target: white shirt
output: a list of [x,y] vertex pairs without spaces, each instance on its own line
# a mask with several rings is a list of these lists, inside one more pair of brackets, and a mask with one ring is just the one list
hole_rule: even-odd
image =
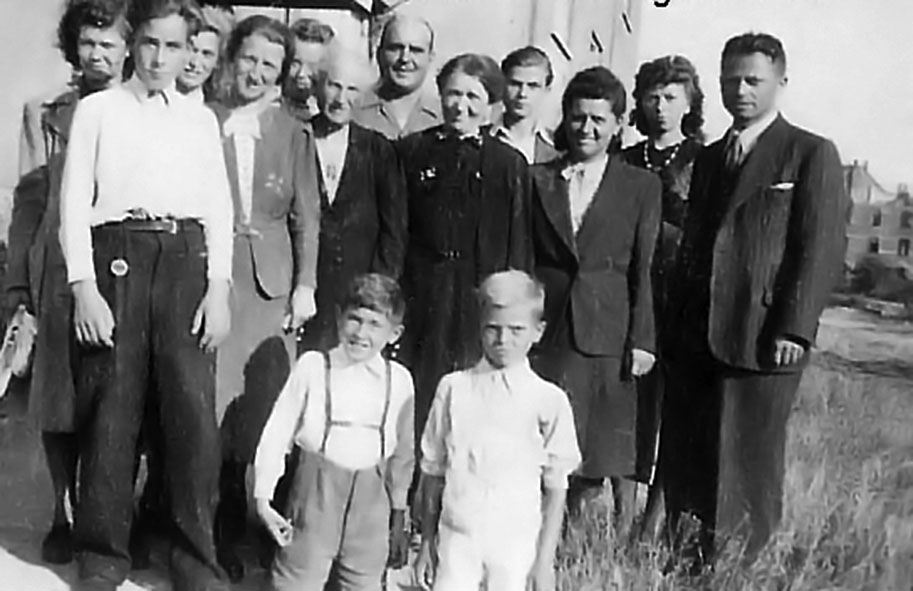
[[[307,451],[319,453],[326,426],[325,399],[326,388],[323,353],[311,351],[301,356],[278,397],[261,436],[254,462],[254,498],[271,498],[285,467],[284,458],[293,443]],[[347,365],[344,352],[338,347],[331,352],[331,396],[333,421],[348,421],[360,425],[380,425],[386,393],[386,363],[380,354],[363,363]],[[404,508],[414,466],[414,389],[411,375],[401,364],[391,361],[391,398],[383,430],[388,486],[394,508]],[[360,470],[377,465],[381,460],[380,434],[376,428],[332,426],[328,436],[325,457],[337,465],[352,470]]]
[[422,438],[421,471],[445,479],[441,522],[464,532],[495,522],[538,529],[540,515],[540,487],[560,489],[567,487],[567,478],[581,460],[577,442],[572,411],[566,395],[559,387],[543,379],[533,372],[527,361],[499,371],[484,360],[471,369],[448,374],[440,382]]
[[571,220],[575,234],[579,229],[584,216],[598,189],[606,169],[610,155],[606,154],[586,162],[567,164],[560,174],[568,183],[568,190]]
[[142,208],[152,215],[199,219],[205,228],[209,279],[230,279],[232,266],[233,217],[231,196],[222,151],[218,124],[212,111],[200,103],[183,97],[172,87],[151,97],[142,82],[135,77],[123,85],[92,94],[79,102],[73,117],[61,189],[61,243],[66,260],[69,282],[95,279],[91,227],[127,218],[131,209]]
[[320,169],[327,195],[328,200],[332,205],[337,192],[345,161],[349,139],[350,125],[346,125],[324,136],[315,135],[315,143]]
[[727,136],[737,132],[737,139],[741,146],[741,161],[744,162],[748,155],[757,143],[759,136],[770,127],[779,115],[779,111],[775,109],[761,119],[742,129],[737,131],[733,126],[727,132]]

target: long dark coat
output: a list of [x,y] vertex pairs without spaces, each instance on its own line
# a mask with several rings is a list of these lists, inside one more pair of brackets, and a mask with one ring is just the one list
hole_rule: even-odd
[[336,313],[338,305],[350,281],[357,275],[373,271],[398,279],[402,271],[407,237],[407,209],[405,183],[393,144],[379,133],[353,123],[350,128],[348,146],[335,198],[330,204],[321,178],[320,188],[321,214],[317,278],[317,315],[307,322],[300,346],[303,350],[332,348],[337,342]]
[[536,368],[547,378],[566,388],[571,399],[583,459],[582,474],[589,477],[630,476],[634,471],[637,397],[630,371],[630,355],[633,348],[655,352],[652,289],[650,273],[660,220],[660,181],[653,175],[625,164],[618,155],[610,157],[603,178],[575,236],[572,226],[567,183],[560,173],[566,162],[558,160],[531,168],[533,184],[532,212],[535,273],[545,286],[547,328],[536,356]]
[[408,195],[409,240],[402,283],[407,296],[407,319],[401,354],[412,370],[416,385],[416,435],[420,436],[438,382],[444,374],[476,364],[480,356],[478,308],[475,289],[488,274],[510,268],[531,270],[528,165],[521,154],[486,133],[472,139],[459,139],[438,127],[406,137],[398,146],[404,169]]
[[15,189],[12,216],[9,232],[9,255],[5,289],[27,289],[38,321],[29,398],[30,413],[43,431],[70,432],[74,427],[75,397],[71,359],[72,342],[71,319],[72,300],[67,278],[65,262],[58,237],[60,222],[60,191],[66,146],[73,114],[80,96],[75,87],[49,101],[27,104],[25,110],[23,136],[31,138],[29,144],[35,152],[28,160],[45,164],[25,173]]
[[[668,384],[660,450],[667,507],[673,524],[682,512],[695,513],[711,531],[748,540],[748,556],[755,555],[775,529],[781,518],[787,420],[827,297],[840,275],[846,242],[845,224],[849,203],[844,187],[840,161],[834,143],[793,126],[779,116],[761,135],[739,171],[725,171],[723,138],[699,153],[693,173],[689,210],[671,289],[667,318],[668,334],[666,354],[673,378]],[[807,346],[802,362],[777,369],[773,361],[774,338],[784,337]]]

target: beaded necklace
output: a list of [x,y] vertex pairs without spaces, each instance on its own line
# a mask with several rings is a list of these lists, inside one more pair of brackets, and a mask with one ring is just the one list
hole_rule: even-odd
[[677,155],[683,143],[684,142],[679,142],[673,147],[668,157],[665,158],[661,165],[654,165],[649,156],[649,149],[650,141],[645,141],[643,145],[643,157],[645,165],[648,170],[658,172],[663,170],[668,167]]

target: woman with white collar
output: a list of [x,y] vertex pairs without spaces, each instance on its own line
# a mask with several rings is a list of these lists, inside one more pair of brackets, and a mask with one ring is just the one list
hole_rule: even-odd
[[203,6],[200,10],[201,29],[191,38],[191,55],[186,67],[177,79],[177,88],[179,92],[203,102],[210,102],[218,99],[226,78],[223,71],[225,46],[235,24],[233,11],[230,7]]
[[223,443],[223,490],[222,516],[229,519],[221,524],[220,560],[233,580],[244,573],[231,548],[244,531],[244,470],[252,459],[261,432],[273,404],[288,375],[295,350],[294,333],[314,314],[320,209],[314,140],[310,131],[287,113],[279,103],[280,89],[294,55],[294,39],[286,25],[260,14],[244,19],[231,34],[225,51],[233,82],[226,103],[215,108],[222,124],[223,144],[235,210],[235,234],[232,285],[232,333],[219,350],[217,364],[217,412],[222,421]]

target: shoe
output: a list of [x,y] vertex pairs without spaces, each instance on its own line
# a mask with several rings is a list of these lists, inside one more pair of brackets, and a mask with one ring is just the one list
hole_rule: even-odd
[[70,563],[73,559],[73,545],[71,529],[69,524],[65,523],[61,524],[55,524],[43,540],[41,550],[42,560],[46,563],[58,565]]

